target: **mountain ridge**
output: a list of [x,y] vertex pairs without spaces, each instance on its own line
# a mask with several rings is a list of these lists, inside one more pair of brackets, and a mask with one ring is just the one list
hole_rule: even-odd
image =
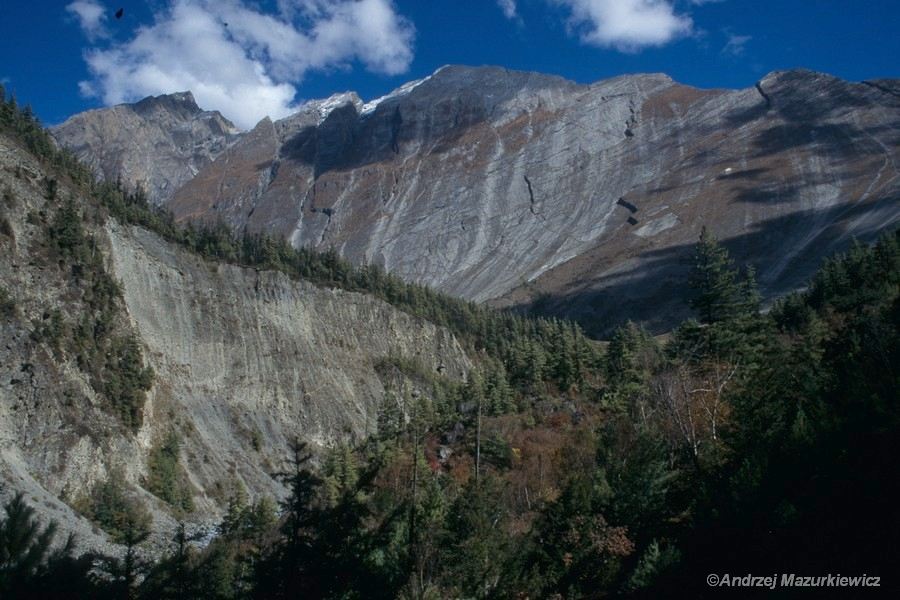
[[[898,197],[896,162],[900,145],[900,107],[889,83],[851,83],[806,69],[774,71],[746,90],[702,89],[682,85],[663,74],[626,75],[583,85],[559,77],[492,67],[448,66],[366,104],[352,91],[302,105],[297,113],[279,121],[262,120],[175,191],[165,204],[179,220],[223,221],[236,229],[274,233],[301,247],[334,248],[355,263],[374,263],[407,279],[474,301],[542,310],[578,319],[596,335],[627,319],[625,306],[645,306],[636,317],[659,331],[672,321],[649,314],[679,314],[673,295],[683,274],[682,251],[706,224],[730,246],[738,261],[756,266],[767,299],[795,288],[811,274],[821,256],[842,249],[852,236],[868,241],[899,218],[889,201]],[[760,228],[768,234],[745,237]],[[636,276],[643,268],[654,276]]]

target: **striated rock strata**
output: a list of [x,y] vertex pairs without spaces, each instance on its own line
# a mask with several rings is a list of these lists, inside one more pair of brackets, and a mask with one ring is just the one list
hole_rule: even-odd
[[[373,430],[386,392],[374,366],[389,356],[404,357],[461,380],[471,364],[451,333],[366,295],[316,287],[280,274],[208,262],[139,228],[123,227],[113,221],[89,231],[123,292],[124,322],[112,326],[133,331],[156,377],[144,409],[143,426],[133,435],[106,408],[65,344],[58,348],[32,333],[57,309],[67,327],[75,324],[83,310],[66,269],[47,258],[43,220],[51,219],[56,205],[44,197],[44,176],[52,176],[13,142],[0,135],[0,189],[4,190],[0,239],[0,284],[16,306],[11,314],[0,317],[0,497],[21,489],[44,517],[57,519],[86,546],[108,549],[102,536],[67,506],[116,469],[123,474],[127,485],[153,510],[158,544],[168,539],[175,524],[166,505],[143,489],[150,449],[169,431],[177,432],[182,442],[180,460],[190,482],[200,525],[215,523],[232,487],[240,482],[255,497],[261,494],[280,496],[284,491],[273,475],[286,467],[290,441],[298,436],[319,448],[348,437],[360,438]],[[77,193],[60,184],[59,199]]]
[[353,92],[310,103],[297,114],[276,123],[265,119],[179,189],[168,204],[180,220],[225,221],[238,229],[274,232],[299,245],[336,249],[351,260],[376,263],[410,281],[421,282],[462,297],[507,306],[539,306],[542,311],[576,317],[598,335],[630,316],[661,330],[683,316],[685,255],[704,224],[724,240],[739,262],[756,266],[763,294],[770,298],[800,286],[826,255],[846,247],[852,238],[867,240],[897,223],[900,212],[900,99],[896,80],[850,83],[828,75],[800,70],[772,73],[745,90],[703,90],[680,85],[664,75],[629,75],[582,86],[557,77],[493,68],[447,67],[366,105]]

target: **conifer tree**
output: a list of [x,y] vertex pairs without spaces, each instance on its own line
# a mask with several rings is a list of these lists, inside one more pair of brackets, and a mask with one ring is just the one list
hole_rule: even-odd
[[726,249],[719,244],[718,240],[703,227],[692,258],[692,270],[689,281],[691,287],[694,291],[694,296],[690,301],[690,305],[697,313],[701,323],[710,324],[727,320],[735,316],[739,311],[741,296],[741,290],[732,261]]
[[0,517],[0,598],[95,598],[99,591],[90,572],[93,567],[94,555],[87,553],[75,558],[75,538],[70,535],[64,543],[54,549],[53,542],[57,528],[55,521],[42,528],[35,517],[35,510],[25,502],[23,494],[18,493],[4,505],[4,516]]
[[652,338],[644,329],[630,321],[615,331],[610,341],[603,366],[603,373],[608,387],[604,395],[604,401],[609,408],[622,410],[646,391],[656,352],[656,346]]
[[289,495],[281,504],[283,515],[281,530],[281,540],[268,559],[260,562],[256,569],[256,593],[262,597],[280,598],[291,597],[320,597],[322,590],[318,572],[315,566],[316,557],[314,551],[318,523],[321,519],[321,512],[318,505],[319,490],[322,482],[308,467],[312,458],[306,443],[296,440],[291,443],[290,470],[278,476],[289,491]]
[[247,492],[242,484],[237,483],[234,491],[229,499],[227,510],[222,522],[219,527],[220,534],[227,538],[239,537],[245,529],[248,509],[248,503]]
[[149,569],[150,565],[139,553],[138,548],[150,535],[149,523],[142,514],[135,511],[130,511],[122,515],[119,541],[125,548],[125,552],[122,558],[106,557],[105,571],[113,578],[116,591],[116,597],[130,599],[136,597],[137,593],[136,587],[138,582]]
[[15,590],[21,590],[26,588],[30,579],[34,578],[45,562],[51,550],[51,546],[57,527],[54,522],[42,529],[34,516],[34,509],[25,503],[23,494],[19,492],[4,506],[5,517],[0,524],[0,596],[12,595]]
[[178,524],[171,541],[172,545],[171,549],[153,568],[140,587],[140,597],[164,600],[185,600],[200,597],[196,584],[196,574],[193,567],[195,553],[189,542],[190,541],[184,522]]
[[759,343],[758,315],[760,298],[758,293],[754,269],[749,266],[741,277],[726,249],[704,227],[694,251],[692,269],[689,280],[693,293],[689,303],[699,316],[699,322],[692,320],[685,321],[676,331],[670,347],[677,355],[692,362],[702,362],[708,359],[723,360],[733,363],[740,362],[742,356],[754,350]]
[[510,550],[509,537],[505,532],[508,516],[500,501],[502,488],[502,483],[492,476],[486,476],[478,480],[471,480],[451,507],[447,516],[447,525],[450,535],[448,541],[453,544],[447,555],[449,580],[448,587],[456,591],[455,597],[476,598],[487,598],[498,585],[504,568],[505,558]]

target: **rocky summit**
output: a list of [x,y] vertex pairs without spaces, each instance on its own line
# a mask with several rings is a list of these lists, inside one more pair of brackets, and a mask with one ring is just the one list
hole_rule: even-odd
[[221,154],[240,134],[234,125],[217,111],[202,111],[190,91],[148,98],[134,104],[125,104],[78,114],[54,129],[53,135],[60,144],[69,148],[100,177],[110,181],[120,180],[128,188],[142,188],[152,202],[160,203],[169,199],[175,191]]
[[[848,246],[853,239],[870,240],[900,219],[900,81],[890,80],[851,83],[825,74],[802,70],[775,72],[744,90],[704,90],[682,85],[663,75],[628,75],[584,86],[552,76],[494,68],[449,66],[367,104],[353,92],[305,104],[296,114],[279,121],[264,120],[238,137],[219,114],[171,108],[185,102],[183,94],[78,115],[55,130],[58,141],[75,149],[106,177],[147,186],[152,198],[167,205],[179,220],[224,221],[236,229],[276,233],[297,246],[333,248],[356,263],[375,263],[407,280],[426,284],[461,297],[500,306],[525,307],[577,319],[599,336],[629,316],[661,331],[685,315],[682,301],[687,252],[704,225],[720,238],[740,264],[755,266],[763,297],[772,298],[803,285],[825,256]],[[119,123],[131,123],[127,136]]]

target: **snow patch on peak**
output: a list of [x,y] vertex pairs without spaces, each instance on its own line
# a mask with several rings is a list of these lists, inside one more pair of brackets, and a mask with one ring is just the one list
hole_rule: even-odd
[[358,112],[362,106],[362,102],[356,92],[343,92],[331,96],[325,99],[313,100],[304,103],[301,107],[301,112],[318,112],[318,124],[320,124],[336,109],[349,104],[354,105]]
[[[388,100],[406,95],[419,86],[432,78],[433,74],[424,78],[408,82],[386,95],[382,96],[364,104],[360,112],[361,115],[368,115],[375,111],[378,105]],[[441,67],[436,73],[445,67]]]

